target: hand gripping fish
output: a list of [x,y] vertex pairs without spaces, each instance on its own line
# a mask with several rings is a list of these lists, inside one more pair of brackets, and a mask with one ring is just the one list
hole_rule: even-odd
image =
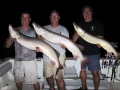
[[36,38],[30,37],[24,35],[14,28],[13,29],[12,25],[9,24],[9,29],[10,35],[13,36],[11,37],[16,39],[18,43],[27,48],[32,50],[36,50],[36,47],[40,49],[41,52],[42,50],[42,54],[43,53],[49,57],[51,61],[52,60],[54,63],[55,61],[55,65],[57,69],[56,70],[56,76],[60,68],[61,70],[63,67],[60,63],[58,59],[58,56],[56,52],[50,45],[43,41]]
[[79,35],[86,41],[93,44],[98,44],[104,49],[108,52],[110,52],[114,53],[115,57],[115,59],[117,62],[120,58],[120,53],[116,51],[114,47],[111,43],[106,40],[102,38],[100,38],[96,36],[90,34],[85,31],[74,22],[73,23],[74,28]]
[[37,34],[42,36],[43,37],[47,40],[53,43],[61,44],[65,46],[73,55],[73,56],[76,61],[75,57],[79,57],[81,61],[81,65],[82,67],[85,63],[89,63],[91,61],[87,58],[85,58],[76,44],[77,43],[75,43],[67,37],[64,36],[54,32],[48,30],[39,25],[34,22],[33,24],[32,24]]

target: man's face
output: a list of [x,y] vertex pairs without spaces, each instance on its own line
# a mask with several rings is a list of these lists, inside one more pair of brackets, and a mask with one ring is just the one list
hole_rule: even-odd
[[60,18],[60,16],[55,12],[53,12],[50,17],[51,24],[52,23],[58,23]]
[[88,20],[92,18],[92,14],[93,14],[89,8],[85,8],[83,12],[83,16],[85,20]]
[[28,14],[22,14],[21,19],[22,26],[23,25],[29,25],[29,24],[31,20],[30,15]]

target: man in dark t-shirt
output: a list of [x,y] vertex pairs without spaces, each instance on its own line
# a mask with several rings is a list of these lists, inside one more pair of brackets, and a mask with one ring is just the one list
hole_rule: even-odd
[[[100,45],[90,44],[92,43],[87,42],[80,37],[77,32],[75,32],[72,38],[72,39],[75,43],[78,39],[78,41],[82,50],[82,52],[86,58],[87,56],[88,60],[89,58],[91,62],[84,65],[81,70],[80,73],[80,78],[82,83],[82,87],[78,89],[75,90],[88,90],[86,84],[86,68],[87,66],[89,71],[90,70],[92,72],[94,85],[95,89],[96,90],[98,90],[100,79],[99,75],[100,65],[99,61],[100,59]],[[99,21],[95,19],[92,17],[93,13],[93,9],[89,6],[85,6],[82,10],[82,13],[84,20],[83,20],[78,24],[82,29],[91,34],[97,36],[101,38],[103,38],[103,24]]]
[[[79,23],[79,25],[82,29],[91,34],[97,36],[103,36],[103,27],[102,23],[97,20],[93,18],[90,22],[85,22],[84,20]],[[84,46],[85,50],[84,50],[81,52],[85,55],[90,55],[99,54],[100,52],[100,50],[97,45],[89,43],[90,42],[87,42],[81,38],[79,36],[78,40],[80,45]]]

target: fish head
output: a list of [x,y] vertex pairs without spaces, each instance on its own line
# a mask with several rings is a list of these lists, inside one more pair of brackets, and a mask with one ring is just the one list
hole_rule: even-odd
[[82,35],[84,35],[84,32],[81,27],[79,27],[74,21],[73,23],[74,29],[75,29],[77,33],[81,36]]
[[34,22],[35,23],[32,23],[33,26],[35,30],[38,35],[42,35],[45,34],[46,30],[41,26]]
[[9,25],[9,32],[12,37],[12,38],[16,38],[16,39],[20,37],[20,33],[18,32],[16,28],[14,28],[10,23]]

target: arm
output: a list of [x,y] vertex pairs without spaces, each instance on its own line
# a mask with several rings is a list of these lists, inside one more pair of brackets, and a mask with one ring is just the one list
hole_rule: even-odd
[[[39,40],[43,40],[43,37],[41,35],[37,35],[36,33],[36,38],[41,39]],[[42,52],[42,50],[38,47],[36,47],[36,52]]]
[[[78,44],[76,42],[77,42],[78,38],[80,37],[77,32],[74,32],[73,37],[72,35],[72,40],[75,44],[76,43],[76,44],[77,46],[80,50],[84,50],[84,47]],[[74,59],[77,60],[78,58],[78,56],[73,55]]]
[[[64,29],[60,34],[69,38],[69,33],[67,29],[65,27]],[[61,46],[60,44],[61,48],[66,49],[65,45],[61,44]],[[63,31],[64,31],[64,32],[63,33]]]
[[[77,32],[74,32],[73,36],[72,37],[72,41],[75,42],[77,41],[80,36],[79,36]],[[84,47],[82,45],[76,44],[80,50],[84,50]]]
[[12,44],[12,38],[10,34],[7,40],[6,38],[6,43],[5,41],[6,45],[5,45],[8,49]]
[[76,32],[75,31],[72,37],[72,41],[75,42],[76,42],[79,37],[78,33]]

